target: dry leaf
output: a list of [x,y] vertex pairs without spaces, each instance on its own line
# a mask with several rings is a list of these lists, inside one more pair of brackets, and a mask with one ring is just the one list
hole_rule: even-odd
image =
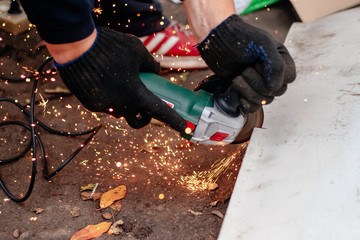
[[108,207],[116,201],[121,199],[125,197],[127,189],[125,185],[120,185],[114,189],[110,190],[102,195],[101,199],[100,200],[100,209],[102,209]]
[[18,238],[20,237],[20,231],[21,230],[17,229],[13,231],[12,236],[17,239]]
[[93,193],[92,198],[94,201],[99,200],[101,198],[102,194],[103,193]]
[[224,216],[221,212],[217,210],[213,210],[211,213],[221,218],[222,220],[224,217]]
[[86,240],[98,237],[109,230],[110,226],[112,225],[111,222],[102,222],[96,225],[89,225],[84,228],[80,230],[72,236],[70,240]]
[[211,201],[210,206],[215,207],[219,201],[220,200],[217,200],[212,202]]
[[46,92],[44,93],[53,94],[60,94],[65,93],[69,93],[71,92],[67,89],[61,87],[57,87],[54,89],[47,89],[43,90]]
[[94,189],[95,185],[94,183],[90,183],[90,184],[85,185],[87,186],[83,186],[79,187],[81,188],[81,191],[92,190]]
[[118,200],[116,201],[112,204],[110,206],[111,208],[118,212],[120,212],[122,205],[121,204],[121,200]]
[[105,212],[102,216],[103,218],[108,220],[112,218],[112,214],[108,212]]
[[165,123],[162,122],[156,119],[152,118],[150,122],[152,124],[160,126],[165,126]]
[[192,214],[197,216],[198,215],[202,215],[202,213],[201,212],[197,212],[190,209],[187,209],[186,211]]
[[95,201],[100,199],[102,195],[102,193],[94,193],[91,197],[91,192],[87,191],[83,192],[81,192],[81,199],[84,200],[88,200],[93,199]]
[[123,219],[122,221],[121,219],[117,221],[111,226],[109,231],[108,234],[110,235],[114,234],[115,235],[121,234],[119,233],[123,232],[123,229],[120,227],[124,224]]
[[41,208],[34,208],[30,210],[34,212],[37,214],[39,214],[43,212],[43,209]]
[[73,218],[74,217],[78,217],[80,214],[80,208],[76,206],[71,209],[73,210],[70,210],[70,212]]

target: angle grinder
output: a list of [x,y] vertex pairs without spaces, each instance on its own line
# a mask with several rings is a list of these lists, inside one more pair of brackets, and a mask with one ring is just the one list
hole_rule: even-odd
[[150,73],[140,73],[140,78],[148,89],[164,101],[178,113],[182,117],[186,120],[187,128],[181,136],[194,143],[198,143],[208,145],[214,145],[237,144],[245,142],[250,139],[252,132],[255,127],[262,127],[264,115],[262,108],[258,111],[254,113],[242,114],[240,107],[238,94],[234,89],[230,88],[223,94],[213,94],[201,89],[196,91],[192,91],[168,80],[156,74]]

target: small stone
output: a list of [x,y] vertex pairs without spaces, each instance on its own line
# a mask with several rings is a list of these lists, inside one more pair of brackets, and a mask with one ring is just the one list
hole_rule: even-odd
[[123,229],[120,227],[123,225],[123,221],[121,219],[117,221],[110,227],[109,234],[112,234],[117,235],[121,233],[122,231],[123,233]]
[[41,208],[34,208],[30,210],[34,212],[37,214],[41,214],[44,210]]
[[70,211],[70,212],[73,218],[74,217],[78,217],[80,214],[80,208],[76,206],[71,210]]
[[17,239],[18,238],[20,237],[20,231],[21,230],[17,229],[13,231],[12,236]]
[[101,216],[105,219],[111,219],[112,218],[112,214],[108,212],[106,212]]

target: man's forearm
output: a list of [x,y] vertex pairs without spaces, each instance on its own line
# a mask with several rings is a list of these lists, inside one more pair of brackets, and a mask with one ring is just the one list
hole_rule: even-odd
[[84,39],[74,42],[70,43],[58,44],[52,44],[45,42],[47,48],[50,53],[54,59],[57,63],[62,64],[69,62],[79,57],[84,53],[89,50],[95,41],[97,34],[96,28],[92,34]]
[[188,19],[190,25],[197,42],[201,42],[208,35],[211,30],[217,26],[227,18],[231,15],[236,13],[233,0],[184,0],[183,3]]

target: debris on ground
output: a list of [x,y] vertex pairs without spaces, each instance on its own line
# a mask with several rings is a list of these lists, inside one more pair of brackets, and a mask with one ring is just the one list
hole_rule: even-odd
[[78,206],[74,206],[70,212],[72,216],[72,217],[76,217],[80,216],[80,208]]
[[117,212],[121,212],[120,211],[122,207],[121,200],[118,200],[116,201],[110,205],[110,209],[111,208]]
[[86,240],[98,237],[107,232],[112,224],[111,222],[102,222],[96,225],[89,225],[84,228],[80,230],[72,236],[70,240]]
[[187,209],[186,212],[188,212],[196,216],[201,215],[202,215],[202,212],[199,212],[191,210],[192,209]]
[[106,211],[103,215],[102,213],[102,217],[105,219],[110,220],[113,216],[111,213],[107,212]]
[[45,93],[52,94],[67,94],[71,92],[67,89],[61,87],[57,87],[53,89],[45,89]]
[[31,211],[37,213],[35,214],[40,214],[45,210],[41,208],[34,208],[32,209],[31,210]]
[[94,183],[90,183],[84,186],[82,186],[80,187],[82,192],[88,190],[92,191],[94,189],[95,185]]
[[211,208],[212,207],[214,207],[218,204],[219,200],[216,200],[210,203]]
[[217,210],[213,210],[211,213],[214,215],[215,215],[222,219],[224,218],[224,216],[221,212]]
[[103,209],[108,207],[114,203],[116,201],[121,199],[125,197],[127,190],[127,189],[125,185],[121,185],[113,189],[106,192],[107,193],[102,194],[100,201],[100,209]]
[[[91,199],[95,201],[100,199],[102,195],[102,193],[94,193],[93,195],[92,192],[86,191],[85,192],[81,192],[81,199],[85,201],[86,200],[91,200]],[[91,197],[91,193],[92,195]]]
[[122,231],[123,233],[123,230],[122,225],[124,224],[123,220],[119,219],[121,220],[119,220],[112,224],[108,233],[110,235],[112,234],[117,235],[121,233]]
[[19,229],[15,229],[12,234],[13,237],[17,239],[18,238],[20,237],[20,230]]

